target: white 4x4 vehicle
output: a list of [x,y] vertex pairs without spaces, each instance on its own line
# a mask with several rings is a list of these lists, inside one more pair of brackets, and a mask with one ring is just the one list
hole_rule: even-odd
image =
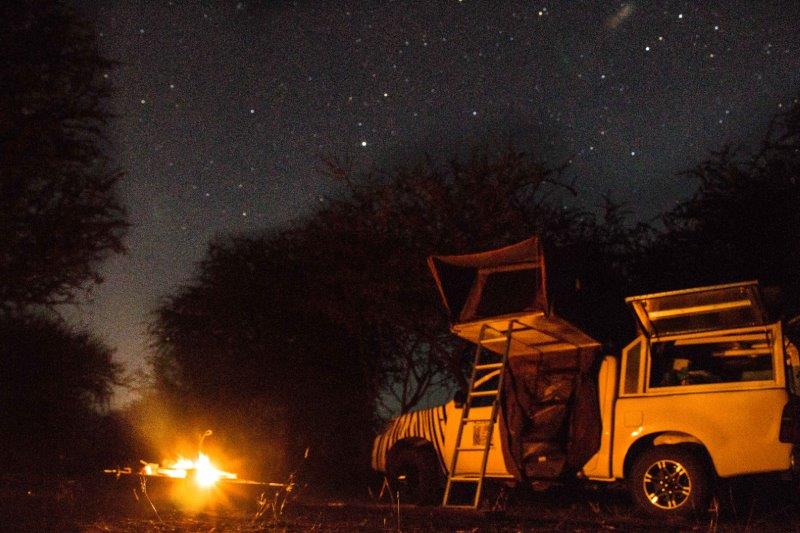
[[[633,500],[651,514],[668,517],[706,510],[714,478],[792,470],[794,443],[799,441],[795,375],[800,365],[796,348],[784,338],[781,323],[767,320],[756,281],[629,297],[626,301],[636,314],[640,334],[618,356],[599,357],[599,344],[568,322],[547,313],[543,259],[535,238],[517,245],[481,254],[432,258],[431,266],[456,334],[478,344],[487,345],[486,330],[494,330],[499,344],[508,344],[506,363],[498,370],[473,375],[471,392],[498,388],[499,431],[493,430],[491,401],[471,404],[465,417],[463,402],[451,401],[445,405],[399,416],[373,443],[372,468],[386,473],[391,486],[407,490],[407,498],[422,503],[441,502],[443,488],[457,479],[504,478],[520,482],[549,481],[573,475],[599,481],[626,480]],[[520,299],[520,286],[536,293]],[[497,304],[507,295],[510,306]]]

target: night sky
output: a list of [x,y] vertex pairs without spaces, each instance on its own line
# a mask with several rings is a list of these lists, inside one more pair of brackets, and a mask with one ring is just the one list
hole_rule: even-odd
[[420,159],[425,152],[436,158],[449,158],[475,144],[515,142],[517,147],[557,163],[571,158],[583,206],[595,206],[603,193],[629,204],[639,218],[652,218],[692,192],[691,184],[675,175],[727,142],[750,144],[760,138],[771,115],[792,103],[800,88],[800,5],[797,1],[659,2],[551,2],[450,0],[337,2],[128,2],[80,3],[80,12],[95,24],[103,52],[122,64],[108,75],[116,85],[109,151],[119,167],[128,171],[119,188],[133,224],[127,242],[130,252],[105,264],[106,283],[96,289],[92,303],[70,314],[116,348],[118,359],[139,370],[147,350],[146,323],[159,300],[190,279],[212,236],[281,226],[312,211],[331,194],[321,173],[320,154],[330,154],[384,167]]

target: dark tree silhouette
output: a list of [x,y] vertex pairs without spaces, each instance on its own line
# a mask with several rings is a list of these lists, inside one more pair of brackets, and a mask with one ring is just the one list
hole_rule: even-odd
[[113,191],[120,174],[111,168],[103,150],[101,128],[110,116],[104,105],[111,91],[104,75],[113,65],[99,54],[91,28],[82,24],[63,3],[27,0],[0,5],[0,222],[0,463],[0,469],[7,474],[24,475],[25,482],[96,473],[123,448],[119,430],[123,423],[105,412],[114,386],[121,384],[121,368],[111,360],[112,350],[87,333],[67,327],[52,311],[55,304],[76,302],[81,292],[100,280],[96,267],[110,254],[123,251],[122,238],[126,228],[124,211]]
[[[537,233],[547,236],[546,243],[571,261],[569,269],[553,270],[558,290],[573,302],[576,289],[598,300],[593,311],[602,314],[606,307],[593,276],[610,271],[630,244],[622,234],[622,212],[609,209],[608,231],[601,230],[592,216],[556,205],[558,186],[558,171],[549,171],[530,156],[508,148],[497,153],[477,149],[468,157],[440,165],[427,162],[419,166],[361,175],[329,161],[328,169],[346,188],[346,194],[291,230],[249,237],[231,237],[214,242],[192,281],[160,305],[152,329],[157,350],[152,363],[159,393],[167,402],[177,404],[195,428],[212,427],[236,449],[246,450],[249,460],[275,465],[275,450],[298,454],[310,444],[318,477],[352,488],[367,464],[376,404],[384,401],[392,412],[418,407],[439,387],[452,387],[453,380],[463,380],[464,347],[451,336],[426,263],[428,254],[476,251],[507,244]],[[591,241],[597,254],[588,256],[582,248]],[[604,242],[613,243],[613,253],[605,252]]]
[[304,241],[290,233],[251,238],[235,237],[213,243],[194,280],[159,307],[153,331],[157,351],[152,361],[158,389],[173,408],[185,414],[185,422],[196,428],[213,427],[216,441],[228,449],[242,451],[243,470],[253,476],[276,476],[289,467],[289,462],[309,446],[312,450],[309,468],[322,478],[347,488],[360,486],[353,482],[369,466],[365,457],[372,428],[375,390],[370,361],[363,360],[356,341],[312,305],[317,288]]
[[[551,168],[530,155],[509,147],[493,152],[486,149],[474,149],[466,159],[457,158],[442,166],[427,162],[419,166],[359,176],[336,164],[328,164],[332,174],[347,185],[351,195],[320,213],[312,223],[318,226],[320,261],[341,254],[349,259],[322,273],[328,288],[318,293],[329,298],[328,308],[336,307],[347,325],[365,328],[378,338],[370,344],[382,367],[384,390],[395,393],[391,403],[405,412],[429,397],[437,384],[465,386],[464,367],[466,347],[452,338],[425,261],[433,253],[464,253],[491,249],[538,234],[544,241],[551,297],[555,311],[575,321],[600,340],[617,343],[632,331],[623,300],[629,277],[625,259],[636,251],[649,229],[642,225],[629,227],[625,210],[607,201],[602,219],[579,209],[564,207],[575,188],[563,182],[564,167]],[[365,338],[367,331],[355,336]]]
[[122,383],[120,366],[112,361],[112,351],[90,334],[70,328],[59,319],[41,317],[5,316],[0,319],[0,447],[0,469],[7,474],[24,474],[38,479],[59,474],[86,475],[88,469],[100,469],[103,460],[111,459],[115,442],[108,439],[109,429],[102,412],[108,405],[114,386]]
[[124,212],[113,191],[121,173],[111,168],[102,150],[101,128],[110,116],[104,105],[111,89],[104,76],[113,65],[99,54],[93,33],[60,3],[29,0],[3,3],[0,9],[0,48],[3,52],[0,64],[0,226],[0,309],[18,309],[34,305],[47,305],[74,301],[78,293],[100,279],[96,265],[110,254],[123,251],[122,237],[126,228]]
[[796,274],[800,260],[800,126],[800,106],[796,105],[786,113],[777,116],[757,153],[747,155],[726,147],[686,173],[687,178],[697,181],[699,187],[690,198],[678,205],[664,217],[665,230],[643,256],[642,283],[652,289],[668,289],[703,284],[713,284],[759,278],[763,285],[778,287],[783,294],[784,313],[800,313],[800,277]]

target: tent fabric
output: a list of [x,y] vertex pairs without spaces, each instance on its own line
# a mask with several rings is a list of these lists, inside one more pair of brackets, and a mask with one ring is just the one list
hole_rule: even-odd
[[500,400],[503,414],[500,425],[506,463],[510,473],[518,480],[551,479],[578,471],[599,449],[602,430],[595,372],[599,353],[599,346],[584,348],[575,348],[554,353],[532,352],[528,357],[518,356],[509,359]]
[[464,255],[430,256],[428,262],[441,297],[452,323],[463,323],[490,316],[499,316],[528,311],[547,309],[544,263],[539,239],[535,236],[519,243],[486,252]]

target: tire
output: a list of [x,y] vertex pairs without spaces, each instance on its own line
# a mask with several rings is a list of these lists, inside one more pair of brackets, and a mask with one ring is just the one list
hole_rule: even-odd
[[387,453],[387,474],[389,485],[394,498],[399,491],[400,503],[410,503],[420,505],[439,505],[443,496],[444,477],[437,453],[431,444],[426,442],[417,442],[409,444],[398,443]]
[[675,518],[684,518],[694,514],[707,511],[710,495],[710,472],[704,461],[690,447],[678,445],[661,445],[647,449],[634,460],[629,477],[628,484],[632,499],[641,508],[650,515],[666,519]]

